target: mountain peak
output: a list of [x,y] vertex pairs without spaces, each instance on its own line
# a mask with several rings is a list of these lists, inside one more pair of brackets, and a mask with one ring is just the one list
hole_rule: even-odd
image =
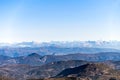
[[28,55],[29,57],[34,56],[39,57],[37,56],[41,56],[40,55],[36,53],[32,53]]

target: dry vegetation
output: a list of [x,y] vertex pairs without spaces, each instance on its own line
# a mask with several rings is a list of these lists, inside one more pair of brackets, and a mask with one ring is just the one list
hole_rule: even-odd
[[15,80],[15,79],[3,76],[0,76],[0,80]]

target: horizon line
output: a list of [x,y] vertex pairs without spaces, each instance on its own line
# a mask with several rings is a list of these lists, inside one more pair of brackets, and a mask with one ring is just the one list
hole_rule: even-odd
[[40,43],[45,43],[58,42],[86,42],[91,41],[91,42],[93,41],[98,42],[96,41],[105,42],[103,41],[108,42],[112,42],[117,41],[115,42],[120,42],[120,40],[75,40],[69,41],[71,40],[66,41],[65,39],[65,41],[61,41],[57,40],[58,41],[54,40],[56,41],[52,40],[50,41],[22,41],[10,42],[6,42],[0,41],[0,45],[1,43],[5,44],[9,44],[22,43],[27,42]]

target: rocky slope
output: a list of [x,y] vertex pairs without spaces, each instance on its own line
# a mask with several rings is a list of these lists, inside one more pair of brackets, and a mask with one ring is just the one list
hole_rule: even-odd
[[[105,78],[105,80],[107,80],[110,77],[111,78],[113,77],[114,78],[115,77],[116,78],[117,75],[118,79],[120,78],[118,76],[119,75],[119,71],[118,70],[114,70],[114,69],[118,69],[118,66],[120,66],[120,64],[118,64],[119,63],[119,61],[106,61],[101,63],[98,63],[98,62],[88,62],[88,61],[82,61],[82,60],[57,61],[57,62],[52,62],[41,66],[30,66],[30,65],[23,65],[23,64],[12,64],[12,65],[5,65],[0,67],[0,74],[2,76],[10,77],[17,80],[26,80],[26,79],[31,79],[31,78],[34,78],[34,79],[39,79],[39,78],[49,78],[49,77],[77,77],[77,78],[79,77],[84,79],[84,78],[87,79],[87,78],[92,78],[92,79],[95,78],[95,76],[97,76],[97,78]],[[51,80],[53,79],[51,78]],[[62,78],[59,78],[62,79]],[[110,65],[108,66],[108,65]],[[58,75],[56,76],[56,75]],[[63,79],[64,80],[64,78]],[[66,80],[66,78],[65,79]],[[106,79],[106,78],[108,78]],[[62,72],[61,71],[62,71]],[[61,73],[60,73],[61,72]],[[57,79],[57,78],[56,78]],[[68,79],[69,79],[69,78]],[[55,80],[55,79],[54,80]]]
[[87,61],[76,60],[72,60],[70,61],[63,61],[53,62],[46,64],[42,66],[31,66],[27,65],[19,64],[5,65],[0,67],[0,75],[5,76],[11,77],[18,80],[25,80],[29,78],[38,78],[36,79],[41,78],[47,77],[45,78],[50,77],[52,77],[56,75],[62,71],[60,70],[63,70],[67,68],[76,67],[87,63]]
[[119,80],[120,78],[119,74],[120,76],[120,71],[116,70],[115,69],[111,67],[106,64],[102,63],[90,63],[77,67],[73,68],[69,68],[64,70],[55,77],[77,77],[84,78],[88,78],[92,80],[109,80],[113,78],[116,80]]
[[32,78],[27,80],[31,80],[120,80],[120,76],[118,75],[120,75],[120,71],[119,70],[115,70],[113,67],[103,63],[86,63],[88,64],[84,64],[84,65],[72,68],[69,68],[64,70],[56,76],[52,78],[34,79],[33,79]]

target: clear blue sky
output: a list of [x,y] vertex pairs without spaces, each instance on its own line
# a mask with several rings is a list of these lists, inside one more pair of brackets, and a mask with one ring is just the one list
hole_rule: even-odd
[[0,42],[12,42],[31,41],[43,42],[46,41],[72,41],[77,40],[75,41],[100,40],[120,40],[120,0],[0,0]]

